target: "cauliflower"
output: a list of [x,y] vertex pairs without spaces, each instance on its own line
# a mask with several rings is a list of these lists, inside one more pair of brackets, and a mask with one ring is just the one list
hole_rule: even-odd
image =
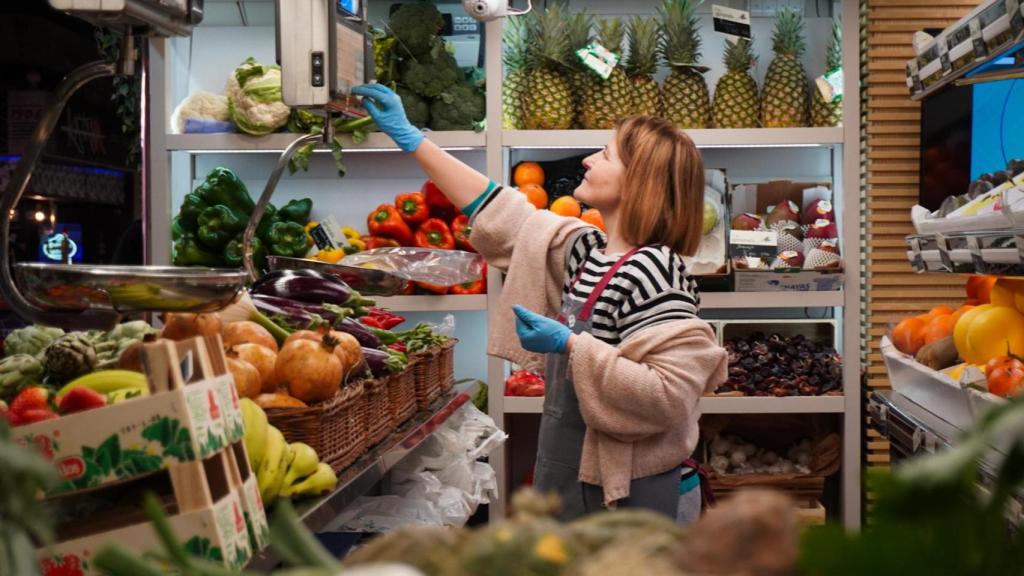
[[289,119],[290,108],[282,102],[280,66],[263,66],[250,57],[240,65],[228,79],[226,89],[228,108],[231,118],[241,131],[255,135],[264,135],[275,131],[285,125]]
[[227,99],[225,96],[204,91],[200,91],[186,97],[175,110],[172,116],[172,127],[176,133],[184,133],[187,120],[230,122]]
[[402,4],[390,17],[388,26],[390,31],[398,40],[398,45],[410,54],[417,57],[428,54],[439,42],[438,36],[444,25],[444,20],[442,15],[432,2],[415,2]]
[[468,130],[475,129],[477,124],[485,118],[486,110],[485,96],[468,84],[457,84],[449,89],[431,104],[431,130]]
[[433,52],[432,54],[406,60],[402,63],[401,72],[401,83],[421,96],[435,98],[462,79],[462,74],[453,56],[442,48]]
[[410,89],[400,86],[396,86],[396,92],[401,99],[408,118],[411,123],[418,128],[422,128],[428,125],[430,118],[430,104]]

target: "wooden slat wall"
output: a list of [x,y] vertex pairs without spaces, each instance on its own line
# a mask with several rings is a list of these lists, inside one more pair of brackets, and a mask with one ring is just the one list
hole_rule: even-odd
[[[912,36],[915,31],[948,26],[976,6],[978,0],[863,0],[862,51],[862,96],[866,115],[863,119],[866,244],[866,317],[864,335],[868,392],[889,387],[889,382],[879,350],[879,340],[891,322],[940,304],[951,304],[962,300],[964,279],[960,276],[936,274],[917,275],[912,272],[906,259],[904,237],[913,232],[908,215],[918,196],[919,104],[911,100],[905,82],[904,66],[913,55]],[[888,442],[871,427],[870,419],[866,419],[866,466],[889,466]],[[870,497],[866,510],[871,508]]]

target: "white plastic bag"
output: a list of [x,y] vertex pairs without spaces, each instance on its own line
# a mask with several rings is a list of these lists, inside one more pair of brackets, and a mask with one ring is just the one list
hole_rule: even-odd
[[340,263],[344,265],[377,269],[407,280],[445,286],[451,286],[473,282],[481,278],[483,271],[484,259],[478,254],[457,250],[449,250],[403,247],[381,248],[361,252],[344,257]]
[[360,497],[341,514],[325,531],[346,531],[379,533],[391,531],[404,526],[415,525],[440,526],[445,524],[435,506],[429,502],[395,495],[373,497]]

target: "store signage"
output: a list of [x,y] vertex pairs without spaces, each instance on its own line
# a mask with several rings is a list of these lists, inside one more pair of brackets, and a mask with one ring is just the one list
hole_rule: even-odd
[[598,43],[594,42],[587,46],[576,51],[577,56],[584,65],[593,71],[606,81],[609,78],[619,61],[619,56]]
[[775,258],[778,251],[778,237],[776,231],[759,231],[731,230],[730,235],[730,255],[734,257],[753,258]]
[[719,5],[712,5],[712,12],[714,31],[730,36],[734,41],[741,37],[751,39],[751,22],[749,12]]
[[317,226],[310,230],[310,235],[318,249],[319,250],[325,250],[339,248],[345,245],[345,241],[340,235],[340,227],[333,216],[328,216],[322,220]]

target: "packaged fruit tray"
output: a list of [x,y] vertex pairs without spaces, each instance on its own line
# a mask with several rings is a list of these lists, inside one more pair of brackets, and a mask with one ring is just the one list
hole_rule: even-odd
[[48,459],[54,462],[60,474],[60,481],[47,492],[51,496],[110,485],[165,469],[172,465],[207,458],[243,437],[243,425],[237,396],[231,375],[214,373],[202,339],[194,339],[174,344],[165,341],[143,346],[149,368],[150,394],[101,407],[15,427],[12,432],[15,441],[24,446],[36,447]]

